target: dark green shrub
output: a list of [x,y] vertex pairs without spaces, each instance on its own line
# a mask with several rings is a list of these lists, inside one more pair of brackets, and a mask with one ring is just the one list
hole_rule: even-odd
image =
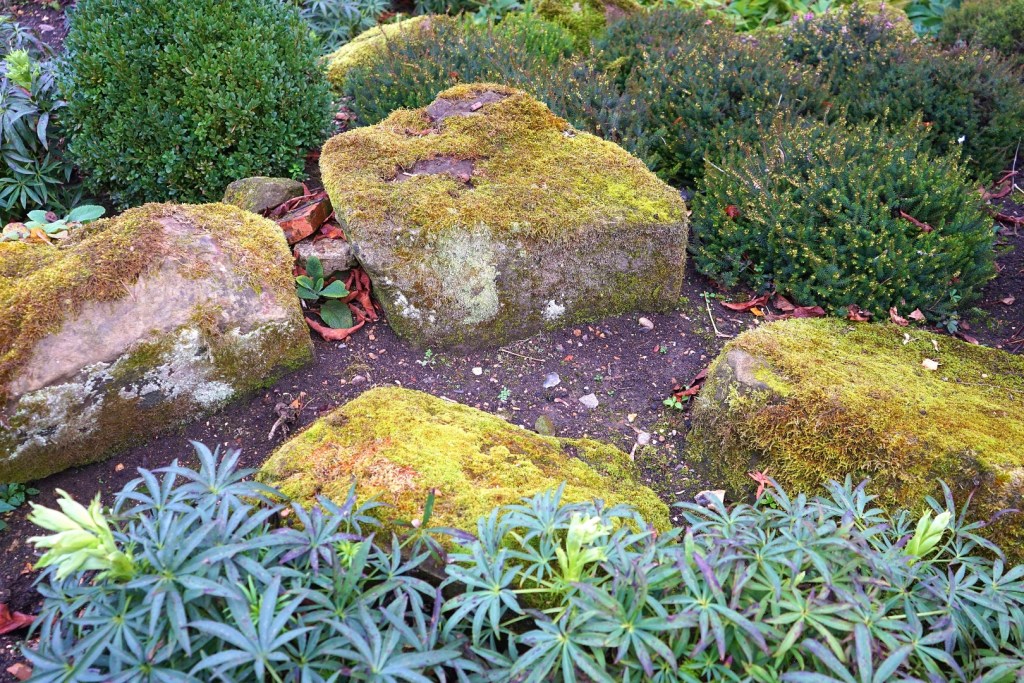
[[330,101],[314,38],[295,8],[274,0],[151,0],[143,5],[133,0],[81,0],[73,11],[61,69],[67,103],[66,116],[74,133],[70,152],[94,188],[106,188],[120,206],[155,200],[197,201],[219,199],[225,185],[248,175],[299,175],[303,170],[303,154],[320,140],[330,120]]
[[1021,137],[1020,121],[1024,118],[1024,88],[1007,64],[993,55],[975,50],[964,50],[945,53],[915,36],[907,22],[892,15],[872,14],[855,5],[850,11],[829,13],[813,19],[795,18],[779,39],[783,56],[817,69],[829,93],[830,103],[853,123],[879,119],[900,127],[921,113],[928,142],[940,153],[961,146],[974,174],[983,179],[1006,168]]
[[48,49],[29,32],[7,17],[0,15],[0,224],[13,220],[23,220],[31,209],[67,210],[81,198],[77,188],[70,184],[74,168],[64,153],[64,133],[61,120],[64,103],[58,92]]
[[455,84],[485,81],[503,83],[535,92],[538,84],[546,83],[553,68],[549,60],[559,41],[553,38],[557,33],[548,33],[548,22],[519,23],[515,30],[502,35],[500,27],[471,26],[464,22],[437,22],[429,34],[413,34],[389,41],[386,50],[371,61],[353,67],[347,71],[342,91],[350,100],[349,105],[364,125],[376,124],[398,108],[417,108],[429,104],[439,92]]
[[996,50],[1019,67],[1024,67],[1024,0],[967,0],[958,8],[947,13],[938,39],[946,45],[953,45],[961,40],[971,47]]
[[883,320],[892,306],[906,312],[920,309],[930,320],[947,320],[979,295],[981,286],[994,275],[992,221],[982,212],[978,196],[956,155],[940,156],[928,151],[916,129],[892,133],[872,124],[854,126],[779,119],[760,145],[742,145],[710,163],[693,205],[694,260],[700,270],[731,286],[741,282],[762,290],[775,289],[804,305],[818,305],[833,313],[845,316],[847,307],[854,304]]
[[[421,526],[403,539],[378,531],[376,503],[357,504],[354,487],[347,500],[312,510],[272,504],[276,492],[245,480],[233,452],[221,460],[199,445],[199,472],[175,464],[131,482],[118,494],[109,525],[97,502],[88,510],[66,499],[60,503],[70,516],[37,508],[31,518],[55,532],[38,545],[48,549],[39,586],[45,601],[33,628],[39,647],[26,650],[36,681],[105,680],[137,683],[231,681],[441,681],[602,682],[782,681],[792,683],[906,680],[1013,682],[1024,661],[1024,567],[1007,568],[993,545],[974,534],[982,523],[967,523],[947,490],[943,503],[928,499],[926,516],[880,510],[863,486],[832,484],[824,498],[790,497],[773,487],[755,503],[715,509],[680,505],[683,527],[655,534],[631,507],[563,503],[554,491],[495,510],[477,524],[476,537],[460,532],[452,539],[463,546],[443,564],[429,562],[429,499]],[[281,524],[286,508],[294,526]]]

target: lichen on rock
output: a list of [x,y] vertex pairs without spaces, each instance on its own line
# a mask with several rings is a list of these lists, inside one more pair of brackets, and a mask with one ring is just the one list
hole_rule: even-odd
[[334,208],[395,330],[417,343],[436,347],[498,344],[542,330],[637,309],[664,310],[676,304],[681,288],[687,236],[685,205],[677,192],[663,183],[639,161],[614,144],[577,131],[524,92],[496,84],[470,84],[448,89],[426,108],[398,111],[376,126],[356,129],[330,139],[321,154],[322,175]]
[[431,15],[418,15],[397,22],[377,25],[359,34],[326,57],[327,79],[335,90],[341,91],[348,71],[371,60],[387,48],[388,41],[407,35],[413,35],[429,31],[439,22],[452,22],[450,18]]
[[[821,319],[777,322],[745,333],[729,343],[709,370],[707,383],[695,405],[687,452],[736,496],[750,490],[749,470],[764,470],[788,489],[812,492],[831,479],[872,479],[871,489],[886,505],[920,509],[927,495],[941,496],[938,479],[951,486],[960,505],[973,490],[972,511],[976,519],[987,519],[1003,509],[1024,507],[1024,358],[915,329]],[[1024,559],[1024,526],[1019,515],[1010,515],[983,531],[1012,556]],[[922,363],[927,359],[939,362],[938,370],[928,370]]]
[[297,181],[287,178],[279,178],[259,176],[255,176],[237,180],[229,184],[225,191],[223,202],[260,215],[294,198],[302,196],[305,191],[303,184]]
[[291,277],[291,256],[279,228],[272,222],[223,203],[199,206],[150,204],[81,228],[58,246],[0,243],[0,306],[6,313],[0,321],[0,480],[24,481],[97,460],[169,426],[196,418],[310,360],[312,350]]
[[475,531],[477,519],[489,513],[492,508],[565,484],[565,500],[572,502],[600,499],[608,504],[629,503],[637,507],[648,522],[663,530],[669,526],[668,507],[651,491],[637,482],[637,471],[627,454],[611,446],[590,440],[546,437],[511,424],[494,415],[417,391],[391,387],[372,389],[316,422],[280,447],[260,469],[258,479],[276,487],[291,498],[310,505],[319,496],[343,502],[354,480],[361,500],[374,498],[393,507],[377,510],[383,521],[420,519],[429,490],[437,490],[431,525]]

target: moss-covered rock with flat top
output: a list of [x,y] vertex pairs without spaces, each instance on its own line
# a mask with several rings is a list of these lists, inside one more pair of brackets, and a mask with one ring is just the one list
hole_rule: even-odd
[[392,327],[402,336],[427,347],[495,345],[573,323],[636,310],[666,310],[676,303],[681,290],[687,237],[685,206],[678,193],[649,172],[643,163],[612,143],[578,131],[523,92],[496,84],[471,84],[445,90],[426,108],[397,111],[380,124],[343,133],[326,142],[320,161],[325,187],[359,261],[369,274]]
[[537,12],[542,18],[563,25],[575,36],[578,47],[585,48],[589,46],[590,40],[597,36],[609,25],[629,15],[643,11],[642,6],[633,0],[540,0],[537,6]]
[[339,91],[343,88],[346,75],[350,69],[370,62],[386,50],[389,41],[430,32],[438,22],[452,22],[451,18],[429,15],[420,15],[392,23],[378,25],[364,31],[326,57],[327,79],[335,90]]
[[[873,488],[887,505],[911,508],[931,494],[941,499],[940,479],[950,485],[960,505],[973,490],[972,516],[984,520],[1007,508],[1024,508],[1024,358],[912,328],[821,319],[780,321],[745,333],[730,342],[710,368],[707,382],[694,407],[688,455],[700,460],[733,495],[743,495],[752,484],[748,471],[764,470],[789,490],[814,491],[829,480],[872,478]],[[1016,513],[983,530],[1009,554],[1024,560],[1024,519]]]
[[292,499],[311,504],[318,495],[343,503],[355,478],[361,502],[373,497],[394,507],[377,510],[384,521],[420,519],[430,489],[437,491],[431,524],[475,531],[477,519],[488,514],[494,507],[517,502],[521,498],[565,484],[565,501],[576,502],[598,498],[609,504],[630,503],[660,530],[669,527],[668,508],[651,490],[637,483],[638,473],[627,454],[614,447],[591,440],[546,437],[511,424],[494,415],[417,391],[389,387],[372,389],[320,419],[279,448],[260,469],[258,479],[277,488]]
[[149,204],[81,228],[59,244],[0,243],[0,409],[0,481],[26,481],[103,458],[169,426],[194,419],[310,360],[312,348],[291,275],[292,257],[279,227],[268,220],[226,204],[196,205]]

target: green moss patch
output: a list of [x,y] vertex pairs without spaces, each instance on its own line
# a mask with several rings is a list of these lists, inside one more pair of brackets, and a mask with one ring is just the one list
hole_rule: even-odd
[[496,416],[419,392],[397,388],[376,388],[317,421],[278,449],[261,469],[257,478],[280,489],[289,497],[311,504],[317,495],[343,502],[355,477],[361,501],[373,497],[395,507],[381,511],[382,519],[420,519],[429,490],[437,491],[432,525],[475,530],[477,519],[494,508],[565,483],[566,501],[581,501],[599,498],[610,504],[630,502],[653,524],[662,530],[669,526],[668,509],[650,489],[636,483],[637,471],[626,454],[613,447],[590,440],[545,437],[510,424]]
[[633,0],[541,0],[537,6],[537,12],[543,18],[563,25],[575,36],[578,47],[585,48],[589,46],[590,40],[598,35],[611,23],[634,13],[643,11],[642,6]]
[[[1024,505],[1024,358],[911,328],[830,320],[792,320],[764,326],[732,340],[710,369],[708,382],[695,407],[688,454],[700,460],[737,495],[748,490],[752,482],[746,475],[751,469],[765,470],[787,488],[812,492],[830,479],[870,477],[885,503],[913,508],[921,505],[925,496],[939,494],[938,479],[948,482],[962,503],[974,488],[973,514],[983,520],[1000,510]],[[1024,558],[1024,525],[1012,515],[987,531],[1011,553]],[[926,360],[938,361],[938,370],[928,370],[922,363]]]
[[326,57],[327,79],[336,90],[340,90],[344,85],[345,77],[350,69],[367,63],[387,48],[388,41],[408,35],[413,35],[428,31],[439,21],[450,22],[450,18],[428,15],[420,15],[394,23],[378,25],[364,31]]

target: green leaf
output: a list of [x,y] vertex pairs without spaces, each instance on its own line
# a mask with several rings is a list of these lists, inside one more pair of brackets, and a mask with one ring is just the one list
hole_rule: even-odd
[[319,258],[315,256],[311,256],[306,260],[305,268],[307,275],[314,281],[323,280],[324,274],[322,264]]
[[351,311],[347,305],[337,300],[332,300],[324,303],[320,311],[320,315],[326,324],[333,329],[346,329],[352,327],[354,324]]
[[348,296],[349,292],[343,283],[339,281],[334,281],[320,291],[321,296],[329,298],[341,298]]
[[96,205],[83,205],[73,209],[64,219],[67,222],[76,222],[83,223],[95,220],[106,214],[104,207]]
[[30,221],[42,224],[46,224],[49,222],[46,216],[47,212],[44,210],[32,210],[28,214]]

